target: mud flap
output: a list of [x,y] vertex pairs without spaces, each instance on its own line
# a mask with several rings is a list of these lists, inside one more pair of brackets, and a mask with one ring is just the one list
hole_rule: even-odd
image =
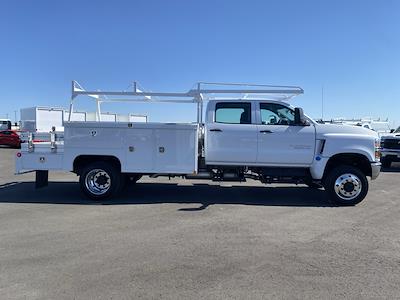
[[46,170],[37,170],[36,172],[36,176],[35,187],[36,189],[41,188],[47,186],[48,186],[48,171]]

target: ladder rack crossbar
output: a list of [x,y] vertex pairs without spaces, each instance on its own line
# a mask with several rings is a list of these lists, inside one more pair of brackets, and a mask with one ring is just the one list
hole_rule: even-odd
[[208,89],[204,90],[190,90],[189,92],[183,93],[156,92],[132,92],[120,91],[122,92],[114,91],[73,91],[73,98],[79,95],[118,96],[139,96],[162,97],[185,97],[189,98],[193,97],[197,97],[201,94],[267,94],[284,94],[297,95],[302,94],[302,91],[286,90],[272,90],[274,89],[266,90],[259,90],[245,89],[241,90],[225,89],[221,90],[217,89]]

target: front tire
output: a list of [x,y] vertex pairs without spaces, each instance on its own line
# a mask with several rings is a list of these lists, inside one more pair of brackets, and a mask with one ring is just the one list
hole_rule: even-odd
[[338,205],[345,206],[350,206],[355,205],[361,202],[366,196],[368,192],[368,180],[365,174],[357,168],[352,166],[348,166],[342,165],[330,170],[325,179],[324,184],[325,189],[328,194],[331,201]]
[[80,184],[81,190],[83,194],[91,199],[95,200],[99,200],[109,198],[119,192],[121,185],[121,175],[117,168],[113,164],[106,162],[94,162],[84,167],[80,175]]

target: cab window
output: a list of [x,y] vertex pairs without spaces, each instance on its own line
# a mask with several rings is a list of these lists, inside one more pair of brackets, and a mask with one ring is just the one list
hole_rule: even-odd
[[251,124],[251,103],[243,103],[225,102],[221,102],[216,104],[215,113],[215,122],[219,123],[236,124]]
[[260,106],[261,116],[261,120],[263,125],[294,125],[295,116],[293,110],[283,105],[274,103],[261,103]]

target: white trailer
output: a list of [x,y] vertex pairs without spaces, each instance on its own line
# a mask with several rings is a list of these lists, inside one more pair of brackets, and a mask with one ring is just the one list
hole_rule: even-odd
[[[110,197],[119,191],[128,180],[135,183],[142,175],[159,176],[180,176],[199,179],[245,181],[248,177],[265,183],[303,183],[316,188],[324,187],[330,197],[336,204],[353,205],[363,200],[367,194],[369,185],[367,178],[375,179],[380,173],[380,148],[378,135],[373,131],[358,127],[316,123],[302,112],[302,108],[294,108],[285,101],[304,92],[300,87],[259,85],[199,83],[196,88],[184,93],[144,92],[135,89],[128,92],[86,91],[74,81],[68,121],[64,122],[64,134],[53,132],[46,135],[28,133],[28,143],[22,145],[21,151],[17,154],[16,173],[36,171],[38,187],[47,185],[48,170],[70,171],[79,175],[81,189],[85,195],[93,199],[102,199]],[[73,121],[74,115],[73,110],[75,98],[86,95],[94,98],[97,103],[97,116],[101,116],[100,103],[105,102],[140,102],[155,103],[159,102],[190,103],[197,105],[198,114],[196,123],[145,123],[90,121]],[[203,102],[207,102],[204,123],[203,118]],[[106,94],[110,98],[100,98]]]
[[63,108],[35,107],[30,107],[28,108],[24,108],[20,110],[20,120],[21,118],[20,129],[21,131],[40,132],[48,132],[52,131],[53,126],[57,131],[63,131],[63,122],[64,110]]
[[[28,132],[51,132],[55,127],[55,131],[64,131],[64,121],[69,119],[70,112],[63,108],[51,107],[31,107],[27,108],[20,109],[21,122],[20,120],[20,130]],[[132,122],[136,123],[139,122],[143,123],[147,122],[147,116],[143,115],[129,114],[119,114],[107,112],[102,112],[100,115],[100,120],[106,122],[115,122],[119,121]],[[71,117],[70,121],[79,121],[83,122],[90,121],[98,121],[98,114],[94,112],[74,111]]]

